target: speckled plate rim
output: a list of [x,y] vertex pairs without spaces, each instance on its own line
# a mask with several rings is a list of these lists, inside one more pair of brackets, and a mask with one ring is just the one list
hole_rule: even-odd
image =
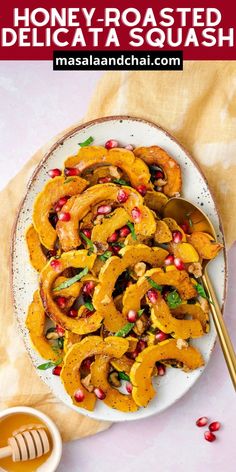
[[[31,187],[41,168],[47,161],[51,155],[58,147],[63,145],[64,141],[73,136],[78,132],[97,124],[112,121],[126,121],[141,122],[162,132],[165,136],[176,144],[183,152],[192,163],[199,173],[204,181],[215,207],[217,217],[224,247],[223,248],[224,272],[224,283],[222,301],[222,313],[224,313],[224,309],[227,292],[228,273],[228,269],[226,249],[224,232],[221,217],[212,191],[209,187],[207,180],[201,168],[192,156],[178,140],[162,126],[146,119],[129,115],[111,115],[84,122],[69,129],[68,131],[59,133],[59,139],[56,135],[55,141],[46,152],[37,165],[30,178],[26,187],[26,192],[19,205],[17,213],[12,229],[10,257],[10,277],[11,295],[14,308],[16,301],[14,294],[14,284],[13,265],[16,230],[21,211]],[[155,412],[146,408],[145,413],[142,417],[138,418],[133,417],[132,413],[112,420],[113,422],[132,421],[136,421],[150,417],[161,413],[170,407],[183,397],[195,384],[200,377],[207,366],[215,346],[216,340],[216,336],[212,347],[209,353],[209,358],[203,369],[200,369],[198,374],[190,386],[188,386],[184,392],[177,396],[171,404],[164,407]],[[18,332],[23,340],[33,366],[41,379],[45,382],[41,372],[37,370],[33,361],[30,348],[28,347],[25,339],[21,332],[20,325],[20,321],[16,315]],[[92,418],[98,419],[94,414],[72,404],[65,404],[79,413]],[[46,381],[47,387],[51,390],[53,394],[63,402],[63,400]],[[109,417],[99,418],[99,420],[110,421]]]

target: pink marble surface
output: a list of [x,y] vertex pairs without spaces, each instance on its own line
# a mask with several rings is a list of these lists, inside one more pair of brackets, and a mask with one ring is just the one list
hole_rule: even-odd
[[[209,364],[197,384],[183,398],[164,413],[142,421],[132,423],[116,424],[109,430],[93,437],[65,444],[61,463],[57,472],[121,472],[140,472],[151,469],[168,472],[194,472],[214,470],[231,472],[235,471],[236,408],[234,391],[230,381],[218,342]],[[0,101],[1,105],[0,124],[0,189],[21,168],[34,151],[58,132],[82,118],[101,72],[53,72],[50,63],[20,62],[0,62]],[[235,344],[236,344],[235,315],[236,294],[234,282],[236,274],[236,244],[229,252],[229,276],[228,295],[225,310],[225,316]],[[195,419],[205,414],[212,420],[222,421],[222,429],[218,434],[215,443],[207,443],[203,437],[203,429],[195,427]]]

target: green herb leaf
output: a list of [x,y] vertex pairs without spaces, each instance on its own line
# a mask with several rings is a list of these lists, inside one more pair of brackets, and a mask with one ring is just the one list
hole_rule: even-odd
[[64,337],[60,337],[60,339],[59,337],[57,341],[59,349],[63,349],[64,345]]
[[92,241],[87,237],[86,236],[83,232],[80,232],[80,235],[82,239],[86,242],[88,247],[90,250],[90,252],[93,252],[94,250],[94,245]]
[[144,311],[144,309],[140,309],[138,312],[138,317],[141,317]]
[[198,284],[194,285],[199,295],[206,299],[210,303],[213,305],[214,305],[213,301],[211,300],[209,296],[206,292],[204,288],[201,284],[197,283]]
[[98,256],[100,260],[105,261],[111,257],[112,256],[112,252],[107,250],[108,251],[106,251],[102,254]]
[[73,177],[69,177],[65,179],[63,184],[66,184],[72,181],[76,181],[77,180]]
[[129,183],[128,184],[125,180],[121,179],[113,179],[113,183],[120,184],[118,185],[130,186]]
[[[119,337],[123,337],[127,336],[132,329],[134,327],[135,323],[128,322],[127,324],[123,326],[120,330],[115,333],[115,336]],[[140,309],[138,312],[138,316],[141,317],[141,316],[144,311],[144,309]]]
[[80,147],[82,147],[89,146],[94,140],[94,138],[90,136],[91,137],[87,138],[84,142],[79,143]]
[[125,247],[124,243],[120,242],[113,242],[108,244],[110,244],[110,246],[118,246],[122,248]]
[[128,322],[127,324],[123,326],[120,330],[115,333],[115,336],[119,337],[123,337],[127,336],[132,329],[134,327],[135,323],[132,323]]
[[92,303],[88,301],[84,303],[84,305],[88,310],[92,312],[93,310],[94,312],[94,307]]
[[61,358],[58,359],[58,360],[54,362],[50,361],[46,363],[42,364],[38,366],[37,365],[37,369],[42,370],[46,370],[50,368],[54,367],[60,364],[61,364],[61,363],[63,359]]
[[86,275],[87,275],[89,271],[88,267],[85,267],[80,273],[69,279],[68,279],[60,284],[60,285],[54,288],[53,291],[56,292],[69,287],[80,280]]
[[175,291],[168,293],[167,297],[167,301],[168,305],[171,309],[173,309],[177,307],[182,304],[182,301],[177,291],[175,289]]
[[118,378],[121,380],[130,381],[130,377],[124,372],[118,372]]
[[127,225],[129,228],[130,229],[133,240],[137,240],[137,236],[135,232],[134,225],[132,222],[128,221],[127,224]]
[[145,277],[148,281],[151,286],[152,287],[161,292],[162,290],[162,286],[158,285],[155,281],[152,281],[154,280],[150,278],[152,277]]

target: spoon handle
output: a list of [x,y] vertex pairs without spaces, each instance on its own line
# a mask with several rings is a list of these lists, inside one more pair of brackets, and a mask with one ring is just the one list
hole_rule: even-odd
[[236,391],[236,357],[233,345],[231,340],[223,318],[218,301],[216,297],[215,293],[208,275],[206,271],[202,277],[202,281],[204,286],[206,290],[209,294],[211,301],[212,299],[213,304],[211,304],[211,312],[217,333],[221,346],[230,375],[235,389]]

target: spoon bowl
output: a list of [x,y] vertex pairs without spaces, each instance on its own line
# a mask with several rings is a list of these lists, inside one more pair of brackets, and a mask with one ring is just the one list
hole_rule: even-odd
[[[209,296],[212,317],[215,325],[218,336],[225,359],[235,389],[236,391],[236,357],[233,346],[226,327],[216,295],[207,272],[206,267],[210,261],[206,259],[202,261],[202,268],[203,274],[201,280],[207,296]],[[216,233],[213,225],[209,219],[202,210],[201,210],[195,205],[183,198],[175,197],[168,201],[163,210],[163,217],[170,217],[176,220],[179,225],[181,225],[187,222],[190,233],[196,231],[200,231],[208,233],[216,240]]]

